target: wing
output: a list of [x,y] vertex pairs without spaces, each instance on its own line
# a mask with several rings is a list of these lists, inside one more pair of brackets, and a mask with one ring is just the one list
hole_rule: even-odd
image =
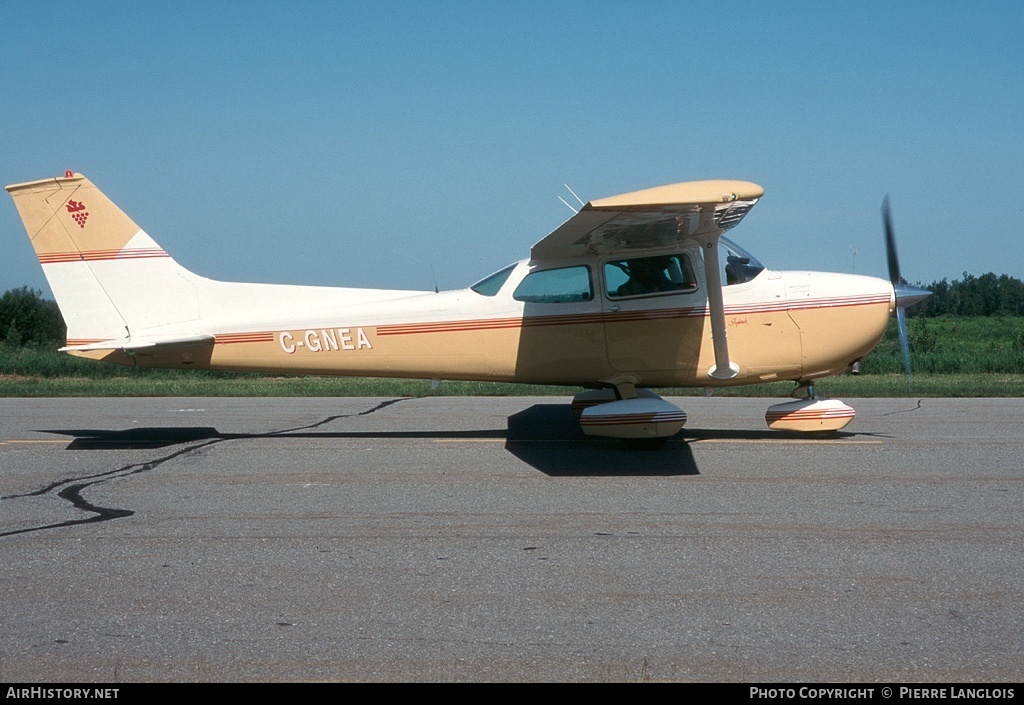
[[717,242],[723,232],[735,226],[763,195],[763,188],[751,182],[717,180],[677,183],[589,202],[574,216],[532,248],[531,256],[534,260],[580,256],[586,254],[608,254],[682,245],[689,239],[700,243],[705,261],[706,289],[716,363],[708,372],[709,376],[719,379],[730,379],[738,376],[739,368],[729,357]]
[[763,194],[763,188],[748,181],[711,180],[677,183],[592,201],[581,208],[579,212],[534,246],[530,252],[533,259],[563,258],[587,254],[605,254],[679,245],[688,239],[716,238],[738,223]]

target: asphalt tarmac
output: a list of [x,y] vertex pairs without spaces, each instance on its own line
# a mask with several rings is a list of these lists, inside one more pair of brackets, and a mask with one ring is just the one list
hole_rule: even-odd
[[435,398],[420,399],[7,399],[0,401],[0,681],[31,683],[174,681],[467,681],[1020,682],[1024,676],[1024,399],[847,399],[859,414],[847,430],[831,438],[806,439],[768,431],[762,418],[771,399],[675,399],[690,414],[686,429],[660,451],[626,451],[618,442],[583,438],[562,398]]

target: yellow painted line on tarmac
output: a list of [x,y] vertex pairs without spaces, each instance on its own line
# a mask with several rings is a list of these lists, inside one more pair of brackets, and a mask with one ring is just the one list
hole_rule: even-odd
[[504,443],[508,441],[508,439],[502,438],[481,438],[479,439],[434,439],[434,443]]
[[[575,438],[555,439],[522,439],[490,438],[488,439],[434,439],[434,443],[570,443],[577,442],[584,439]],[[599,440],[607,440],[612,441],[617,439],[608,438]]]
[[15,444],[66,444],[70,441],[66,439],[62,440],[36,439],[10,439],[8,440],[0,440],[0,445]]
[[862,440],[840,439],[735,439],[710,438],[706,439],[695,439],[690,442],[697,443],[721,443],[754,444],[812,444],[816,445],[827,444],[836,444],[840,445],[857,444],[882,444],[884,441],[871,439]]
[[[670,440],[669,443],[692,443],[755,444],[807,444],[820,445],[824,444],[847,445],[878,445],[884,442],[880,440],[868,439],[749,439],[708,438],[706,439],[692,439]],[[591,437],[587,439],[576,438],[556,439],[504,439],[500,438],[486,439],[434,439],[433,443],[504,443],[508,442],[523,443],[564,443],[577,442],[583,440],[601,440],[614,441],[622,439],[596,437]]]

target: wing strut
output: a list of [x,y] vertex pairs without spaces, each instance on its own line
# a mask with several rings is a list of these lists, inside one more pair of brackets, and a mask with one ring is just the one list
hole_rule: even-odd
[[714,225],[714,208],[701,210],[701,221],[709,221],[710,227],[701,227],[702,233],[697,238],[701,246],[705,269],[705,277],[710,314],[715,358],[715,364],[708,372],[709,376],[722,380],[733,379],[739,374],[739,365],[730,361],[728,348],[722,285],[720,271],[718,243],[723,231]]

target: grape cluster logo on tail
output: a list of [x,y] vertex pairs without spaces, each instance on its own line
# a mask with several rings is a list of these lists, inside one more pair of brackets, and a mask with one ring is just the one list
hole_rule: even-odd
[[86,210],[84,203],[72,200],[69,200],[66,205],[67,211],[71,214],[73,219],[79,226],[79,227],[84,229],[87,218],[89,214]]

